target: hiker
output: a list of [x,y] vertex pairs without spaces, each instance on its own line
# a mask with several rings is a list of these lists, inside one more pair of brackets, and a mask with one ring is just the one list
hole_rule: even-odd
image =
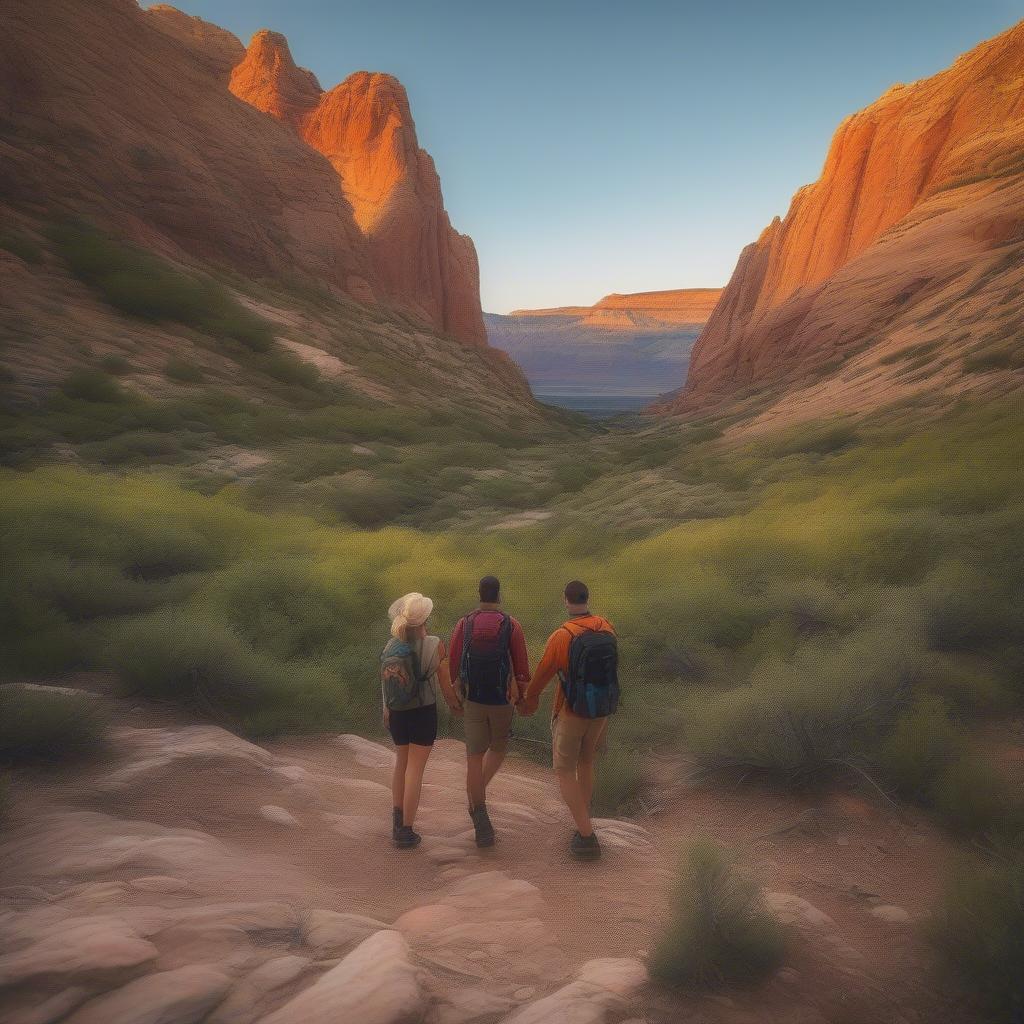
[[595,778],[595,762],[606,735],[609,718],[616,710],[619,698],[617,638],[611,622],[589,611],[589,590],[583,582],[574,579],[564,587],[564,600],[570,618],[550,636],[544,653],[520,706],[521,713],[528,716],[536,712],[541,694],[554,675],[558,674],[561,684],[554,698],[552,724],[552,749],[553,763],[562,796],[574,819],[576,830],[570,842],[570,853],[579,859],[592,860],[600,857],[601,848],[592,826],[590,810]]
[[494,846],[496,835],[487,811],[486,790],[505,758],[516,704],[522,697],[521,684],[528,683],[530,676],[526,644],[521,624],[500,608],[500,582],[495,576],[486,576],[478,583],[479,607],[458,621],[452,636],[450,655],[450,676],[455,679],[463,701],[467,764],[467,792],[470,816],[474,826],[476,846],[484,847]]
[[381,654],[380,671],[384,723],[397,747],[392,782],[393,806],[392,836],[395,846],[401,849],[417,847],[422,837],[412,829],[420,799],[425,767],[437,735],[437,689],[438,683],[452,713],[460,715],[461,708],[451,683],[443,641],[427,632],[426,624],[433,608],[432,599],[414,591],[400,598],[389,607],[392,637]]

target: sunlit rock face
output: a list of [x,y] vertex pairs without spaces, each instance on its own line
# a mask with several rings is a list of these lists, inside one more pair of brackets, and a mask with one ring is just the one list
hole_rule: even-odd
[[473,241],[453,230],[444,207],[440,181],[431,158],[419,145],[405,89],[392,75],[359,71],[326,93],[322,92],[313,74],[296,66],[283,36],[265,31],[257,34],[231,76],[230,89],[236,96],[293,127],[308,144],[328,158],[337,173],[356,222],[367,243],[374,276],[386,295],[425,317],[435,328],[470,344],[487,344],[479,295],[479,270]]
[[1001,249],[1024,219],[1019,185],[1024,169],[1019,153],[1024,139],[1024,23],[962,55],[948,70],[913,84],[894,86],[872,105],[847,119],[835,133],[820,179],[797,192],[784,219],[776,218],[742,254],[730,282],[693,351],[686,387],[672,409],[693,409],[711,405],[755,384],[788,378],[843,346],[863,343],[871,332],[889,326],[894,313],[941,289],[948,302],[971,285],[953,283],[967,255],[974,266]]

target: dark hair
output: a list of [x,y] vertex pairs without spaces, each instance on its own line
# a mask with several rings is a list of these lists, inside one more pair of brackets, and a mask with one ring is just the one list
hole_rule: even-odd
[[589,599],[589,590],[586,584],[578,580],[573,580],[566,584],[564,591],[565,598],[570,604],[577,605],[583,605],[588,603]]
[[478,590],[480,600],[489,603],[493,603],[499,601],[500,587],[500,582],[497,577],[489,575],[482,578],[479,583]]

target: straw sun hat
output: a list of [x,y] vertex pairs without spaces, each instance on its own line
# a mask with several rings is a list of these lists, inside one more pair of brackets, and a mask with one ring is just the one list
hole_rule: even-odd
[[420,627],[428,620],[433,608],[433,600],[417,592],[412,592],[394,601],[387,612],[392,622],[391,632],[394,637],[402,638],[406,626]]

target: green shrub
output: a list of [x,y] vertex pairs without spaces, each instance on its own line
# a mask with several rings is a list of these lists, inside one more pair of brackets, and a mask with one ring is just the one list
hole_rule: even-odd
[[204,379],[204,373],[200,367],[177,357],[171,357],[166,364],[164,372],[169,379],[182,383],[199,383]]
[[1024,366],[1024,353],[1009,347],[995,347],[967,356],[963,361],[963,369],[965,373],[971,374],[992,372],[1003,369],[1018,369]]
[[834,646],[805,645],[791,662],[767,662],[758,666],[749,685],[691,700],[686,714],[688,743],[699,764],[707,769],[762,773],[792,787],[812,785],[842,773],[864,769],[863,751],[872,747],[889,726],[908,697],[918,673],[919,661],[915,651],[903,649],[899,636],[871,632]]
[[93,698],[13,685],[0,686],[0,763],[10,765],[69,762],[93,756],[102,750],[106,736],[106,720]]
[[1024,852],[1010,850],[984,861],[977,859],[965,860],[951,873],[943,898],[928,927],[928,934],[941,959],[944,970],[959,981],[968,994],[985,1010],[992,1021],[1020,1022],[1024,1017]]
[[593,811],[600,816],[612,816],[626,812],[632,808],[645,789],[648,775],[640,752],[618,743],[611,743],[597,763],[593,801]]
[[116,354],[109,354],[101,359],[99,365],[101,369],[105,372],[115,376],[122,376],[132,372],[132,367],[128,360],[122,355]]
[[881,745],[877,758],[881,771],[903,797],[923,803],[930,803],[936,780],[951,769],[964,754],[968,740],[962,729],[952,722],[942,701],[935,697],[924,697],[900,715],[893,729]]
[[286,384],[306,388],[313,387],[320,380],[320,373],[316,366],[304,361],[289,351],[281,349],[273,349],[249,360],[250,364],[273,379]]
[[784,953],[784,941],[781,927],[765,908],[760,889],[753,880],[743,875],[721,848],[708,839],[700,839],[691,844],[683,859],[680,881],[675,895],[672,919],[653,956],[650,970],[655,978],[667,984],[711,988],[732,984],[752,983],[774,970],[781,964]]
[[53,229],[52,236],[60,254],[75,275],[92,288],[110,305],[127,314],[147,321],[181,323],[214,337],[232,339],[257,352],[269,351],[273,343],[273,331],[267,322],[241,305],[227,290],[212,280],[192,277],[152,253],[121,243],[92,227],[82,224],[64,224]]
[[174,462],[179,460],[182,455],[182,445],[180,439],[173,434],[142,430],[126,432],[105,440],[92,442],[81,446],[80,453],[84,459],[108,465],[117,465],[134,462]]
[[1007,838],[1015,841],[1024,837],[1024,803],[1017,789],[984,753],[976,749],[972,749],[945,769],[934,781],[931,799],[937,814],[952,829],[965,835]]
[[118,670],[126,692],[149,699],[166,701],[191,707],[206,713],[239,717],[275,700],[293,681],[287,667],[248,646],[222,619],[189,609],[169,608],[142,618],[123,621],[111,634],[110,666]]
[[41,248],[33,239],[21,232],[12,230],[2,230],[0,234],[0,249],[4,249],[13,254],[23,261],[30,264],[37,264],[42,261],[43,255]]
[[70,398],[92,403],[104,403],[111,404],[123,402],[126,397],[122,388],[110,375],[98,370],[76,369],[69,374],[61,386],[62,392]]

